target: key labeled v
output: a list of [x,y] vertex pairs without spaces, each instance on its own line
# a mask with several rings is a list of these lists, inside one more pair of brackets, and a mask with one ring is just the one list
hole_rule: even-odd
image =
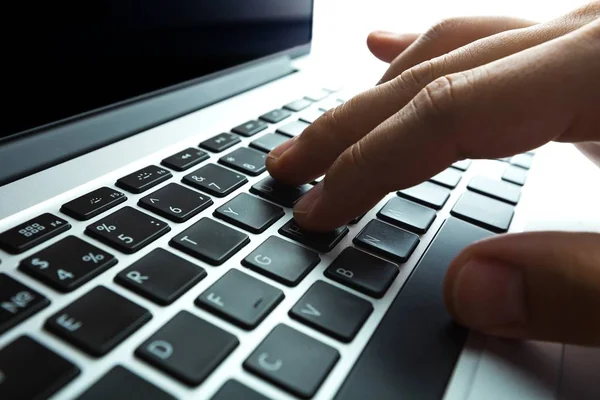
[[308,315],[316,316],[317,317],[321,316],[321,314],[319,310],[318,310],[313,306],[309,303],[308,303],[301,309],[301,313]]

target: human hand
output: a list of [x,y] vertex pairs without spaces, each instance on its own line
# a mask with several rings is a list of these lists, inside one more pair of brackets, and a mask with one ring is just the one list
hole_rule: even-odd
[[[600,17],[600,2],[594,2],[565,16],[543,24],[500,18],[458,19],[442,22],[423,35],[371,34],[369,45],[373,53],[385,61],[392,61],[380,84],[327,113],[296,138],[274,150],[266,162],[270,172],[277,180],[293,184],[306,183],[326,173],[326,178],[297,203],[294,215],[298,223],[309,230],[327,230],[343,224],[373,207],[387,193],[415,185],[438,173],[457,160],[499,158],[530,150],[550,141],[575,142],[593,149],[600,141]],[[473,328],[495,335],[600,345],[600,234],[550,232],[499,236],[476,244],[464,250],[451,265],[445,283],[445,296],[448,309],[457,320]]]

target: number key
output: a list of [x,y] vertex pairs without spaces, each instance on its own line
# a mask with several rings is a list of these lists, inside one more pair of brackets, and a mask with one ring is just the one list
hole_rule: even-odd
[[244,173],[254,176],[260,175],[262,173],[266,170],[265,161],[267,156],[262,152],[250,148],[240,147],[227,155],[220,158],[218,163],[220,163]]
[[144,208],[157,214],[176,222],[185,222],[214,203],[208,196],[207,196],[186,188],[174,183],[170,183],[157,191],[139,200],[139,205]]
[[230,170],[214,164],[208,164],[185,176],[182,181],[184,183],[218,197],[225,197],[247,182],[246,177]]
[[47,298],[16,280],[5,274],[0,273],[0,334],[1,334],[36,313],[50,304],[50,302]]

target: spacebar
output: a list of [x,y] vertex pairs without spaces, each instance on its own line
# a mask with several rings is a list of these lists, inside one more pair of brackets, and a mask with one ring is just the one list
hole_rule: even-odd
[[494,235],[491,232],[454,218],[449,218],[440,229],[424,255],[395,299],[336,395],[335,400],[394,399],[441,399],[459,355],[467,337],[468,331],[454,323],[446,311],[443,301],[443,281],[450,262],[464,247],[476,241]]

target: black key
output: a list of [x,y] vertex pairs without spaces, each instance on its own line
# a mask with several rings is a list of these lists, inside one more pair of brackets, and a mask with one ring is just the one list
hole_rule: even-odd
[[353,340],[356,335],[374,309],[371,303],[336,287],[322,281],[316,281],[288,313],[291,317],[341,341],[347,343]]
[[399,270],[397,265],[354,248],[350,247],[343,250],[341,254],[331,263],[324,273],[326,277],[373,297],[377,298],[381,298],[389,288],[399,273]]
[[248,387],[235,380],[229,379],[210,400],[269,400],[268,398]]
[[457,161],[451,165],[452,167],[462,171],[466,171],[469,167],[471,164],[471,160],[467,159],[462,160],[458,161]]
[[168,374],[190,386],[196,386],[202,383],[219,364],[238,346],[239,342],[235,336],[201,319],[186,311],[181,311],[139,347],[135,352],[137,356]]
[[212,265],[220,265],[250,242],[248,235],[208,218],[203,218],[170,241],[170,245],[188,254]]
[[167,305],[172,303],[206,276],[206,270],[186,260],[160,248],[156,248],[121,272],[115,277],[115,281],[144,297],[161,305]]
[[[334,399],[339,400],[358,400],[371,399],[384,400],[409,399],[438,400],[443,398],[449,380],[468,334],[466,329],[453,322],[445,307],[443,297],[443,284],[448,266],[463,248],[472,243],[490,236],[490,232],[450,217],[444,224],[383,318]],[[382,374],[382,365],[386,372]]]
[[80,396],[76,400],[102,400],[107,399],[150,400],[175,400],[175,398],[122,366],[117,365],[109,371]]
[[399,196],[406,198],[415,202],[438,210],[442,208],[450,196],[450,190],[430,182],[424,182],[416,186],[397,192]]
[[332,250],[343,238],[350,230],[345,226],[340,227],[332,231],[326,232],[307,232],[296,225],[293,219],[279,229],[279,233],[283,235],[299,242],[307,246],[315,249],[321,252],[326,253]]
[[117,186],[126,190],[132,193],[141,193],[171,178],[172,176],[171,172],[163,168],[157,166],[151,165],[128,175],[120,179],[116,183]]
[[238,188],[247,182],[247,178],[240,174],[230,170],[214,164],[208,164],[182,178],[182,182],[203,191],[218,197],[224,197],[231,193]]
[[478,193],[483,194],[498,200],[504,201],[511,204],[516,205],[520,199],[521,193],[521,187],[512,183],[500,180],[488,178],[483,176],[477,176],[472,178],[467,187],[468,189]]
[[274,202],[286,207],[291,207],[307,192],[313,187],[307,184],[297,186],[293,186],[282,184],[276,181],[272,177],[267,177],[251,187],[250,191],[266,199]]
[[290,139],[286,136],[275,133],[268,133],[250,143],[250,146],[264,152],[268,153],[273,150],[280,145]]
[[254,328],[283,300],[284,296],[282,291],[236,269],[231,269],[196,299],[196,305],[213,313],[244,329],[249,330]]
[[[0,335],[12,327],[25,320],[50,304],[50,302],[47,298],[4,273],[0,273]],[[0,393],[2,387],[0,384]]]
[[55,353],[28,336],[21,336],[0,350],[0,398],[8,400],[40,400],[48,398],[65,386],[79,374],[80,370],[73,364]]
[[513,206],[470,191],[463,193],[454,206],[451,211],[451,215],[459,218],[497,233],[506,232],[510,225],[514,212]]
[[85,233],[94,238],[118,250],[128,254],[136,252],[168,232],[170,228],[167,224],[161,221],[131,207],[127,206],[104,218],[87,227]]
[[519,167],[526,169],[530,169],[532,164],[533,156],[532,156],[528,154],[518,154],[509,159],[510,164]]
[[366,214],[363,214],[356,217],[349,222],[347,223],[350,225],[354,225],[358,223],[365,215]]
[[429,208],[399,197],[394,197],[388,201],[384,207],[378,212],[377,217],[387,222],[405,229],[421,234],[426,232],[436,218],[436,212]]
[[215,217],[222,219],[234,225],[253,233],[261,233],[286,214],[283,209],[261,199],[245,193],[241,193],[234,198],[220,207],[216,209],[214,213]]
[[377,220],[371,220],[354,239],[353,243],[358,246],[364,248],[382,256],[402,263],[407,261],[419,243],[419,237],[414,234]]
[[250,148],[240,147],[219,159],[219,163],[249,175],[258,176],[266,170],[265,161],[267,156],[262,152]]
[[260,116],[259,118],[270,123],[277,123],[287,118],[291,115],[291,112],[287,110],[281,109],[277,109],[269,112]]
[[139,200],[139,205],[144,208],[168,219],[172,221],[180,223],[188,220],[213,204],[212,199],[207,196],[186,188],[174,183],[169,184]]
[[93,356],[99,357],[107,353],[115,347],[152,318],[150,312],[110,290],[102,286],[98,286],[87,293],[48,319],[45,324],[46,329],[77,347]]
[[309,100],[314,102],[322,100],[329,96],[331,94],[328,91],[319,89],[320,90],[317,90],[313,91],[305,96],[305,98]]
[[33,277],[61,292],[69,292],[74,290],[117,263],[117,259],[113,255],[74,236],[69,236],[61,240],[24,260],[20,264],[19,269]]
[[102,187],[84,195],[65,204],[60,209],[63,213],[81,221],[90,219],[112,208],[121,203],[126,201],[127,197],[122,192],[106,187]]
[[251,355],[244,362],[244,368],[301,398],[308,399],[314,395],[337,362],[340,357],[337,350],[318,341],[283,324],[278,324]]
[[192,167],[209,158],[209,155],[205,152],[191,147],[187,149],[177,153],[163,160],[162,160],[161,164],[169,168],[173,169],[177,171],[183,171],[188,169]]
[[295,101],[294,101],[284,105],[284,108],[291,111],[298,112],[303,110],[307,108],[311,105],[313,104],[313,102],[309,100],[305,99],[300,99]]
[[241,139],[236,135],[229,133],[222,133],[200,143],[199,146],[204,149],[217,153],[231,147],[236,144],[241,142]]
[[275,236],[271,236],[243,260],[242,264],[247,267],[288,286],[295,286],[320,262],[320,258],[318,254],[310,250]]
[[289,123],[278,128],[276,132],[292,137],[299,135],[311,124],[298,120]]
[[248,137],[252,136],[262,131],[268,127],[267,123],[261,120],[252,120],[245,123],[235,127],[232,130],[233,132],[243,136]]
[[321,110],[317,108],[315,108],[307,111],[300,116],[299,120],[311,124],[313,123],[325,113]]
[[430,178],[431,181],[443,186],[450,188],[455,188],[461,180],[462,176],[461,172],[460,172],[455,169],[450,168],[445,170]]
[[49,213],[45,213],[39,216],[19,225],[0,234],[0,248],[12,254],[18,254],[30,249],[50,239],[71,228],[71,225],[65,220]]
[[522,186],[524,185],[527,179],[527,170],[523,169],[524,168],[517,167],[510,165],[505,171],[502,176],[502,180],[516,184]]

